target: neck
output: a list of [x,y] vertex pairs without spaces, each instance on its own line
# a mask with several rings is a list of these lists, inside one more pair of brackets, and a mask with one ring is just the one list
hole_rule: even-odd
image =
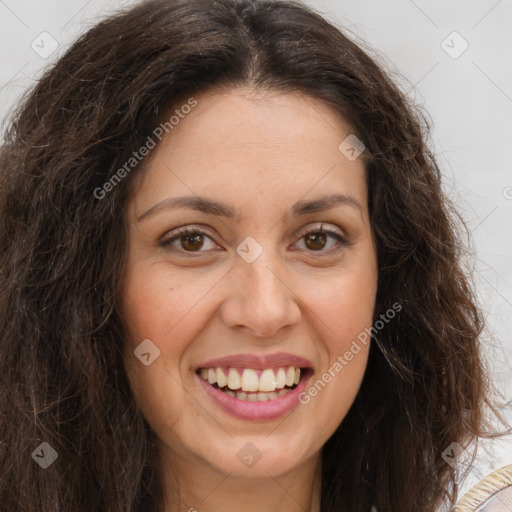
[[316,454],[300,466],[283,475],[273,476],[268,472],[263,476],[257,477],[237,476],[232,473],[225,474],[207,465],[181,463],[177,465],[169,461],[162,460],[163,473],[164,512],[210,512],[242,510],[246,512],[308,512],[320,512],[321,486],[321,454]]

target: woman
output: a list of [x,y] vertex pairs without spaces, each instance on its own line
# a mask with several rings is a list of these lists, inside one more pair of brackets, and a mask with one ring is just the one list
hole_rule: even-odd
[[428,512],[456,501],[456,451],[484,433],[484,405],[493,406],[477,340],[483,323],[461,264],[456,217],[441,190],[439,169],[425,142],[425,124],[371,58],[333,26],[300,3],[262,0],[151,0],[98,24],[80,39],[40,80],[18,111],[1,152],[1,413],[1,504],[9,511],[183,511],[242,510]]

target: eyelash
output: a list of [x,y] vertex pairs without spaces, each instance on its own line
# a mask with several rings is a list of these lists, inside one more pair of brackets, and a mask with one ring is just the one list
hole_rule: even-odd
[[[350,246],[351,244],[347,239],[338,233],[332,230],[323,228],[321,225],[320,227],[311,228],[302,234],[299,240],[303,240],[307,236],[313,234],[324,234],[333,238],[338,242],[339,246],[335,249],[314,251],[314,250],[307,251],[313,254],[330,254],[338,252],[341,249]],[[164,239],[159,242],[160,246],[168,249],[172,243],[187,235],[201,235],[211,240],[215,243],[212,237],[210,236],[204,231],[198,228],[183,227],[185,228],[179,228],[171,237]],[[194,257],[208,251],[187,251],[182,249],[178,249],[175,251],[184,253],[191,257]]]

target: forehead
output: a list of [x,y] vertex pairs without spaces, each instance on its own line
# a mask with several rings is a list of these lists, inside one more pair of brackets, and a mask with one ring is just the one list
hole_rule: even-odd
[[[215,91],[193,96],[197,104],[188,114],[181,116],[179,121],[160,143],[136,190],[137,201],[145,204],[163,199],[172,193],[223,196],[229,196],[236,202],[246,202],[259,196],[259,201],[269,201],[293,199],[312,193],[325,194],[335,188],[338,192],[354,194],[362,204],[366,204],[366,185],[364,165],[361,158],[350,161],[340,150],[340,145],[352,132],[351,127],[329,106],[319,100],[302,94],[286,92],[263,92],[245,88],[223,91]],[[177,111],[175,106],[169,117]]]

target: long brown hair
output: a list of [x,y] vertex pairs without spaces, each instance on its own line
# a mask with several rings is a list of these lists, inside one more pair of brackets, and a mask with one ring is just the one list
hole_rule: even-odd
[[[135,406],[123,368],[124,330],[116,302],[127,246],[125,207],[136,176],[146,167],[148,158],[101,198],[94,192],[103,187],[152,133],[179,100],[210,88],[249,85],[260,89],[301,92],[324,101],[352,125],[358,138],[364,142],[371,222],[378,248],[379,276],[375,320],[396,302],[402,310],[374,336],[365,378],[351,410],[323,449],[322,512],[369,512],[373,504],[381,512],[433,512],[444,499],[453,503],[457,490],[457,473],[442,454],[454,441],[462,445],[484,432],[484,403],[491,407],[491,388],[480,351],[481,316],[461,261],[461,225],[442,192],[440,171],[426,144],[427,124],[369,55],[315,12],[297,2],[276,0],[151,0],[105,20],[83,35],[29,92],[11,121],[0,154],[0,503],[3,510],[68,512],[161,510],[161,490],[157,472],[153,433]],[[48,468],[42,469],[32,454],[45,441],[59,456]]]

